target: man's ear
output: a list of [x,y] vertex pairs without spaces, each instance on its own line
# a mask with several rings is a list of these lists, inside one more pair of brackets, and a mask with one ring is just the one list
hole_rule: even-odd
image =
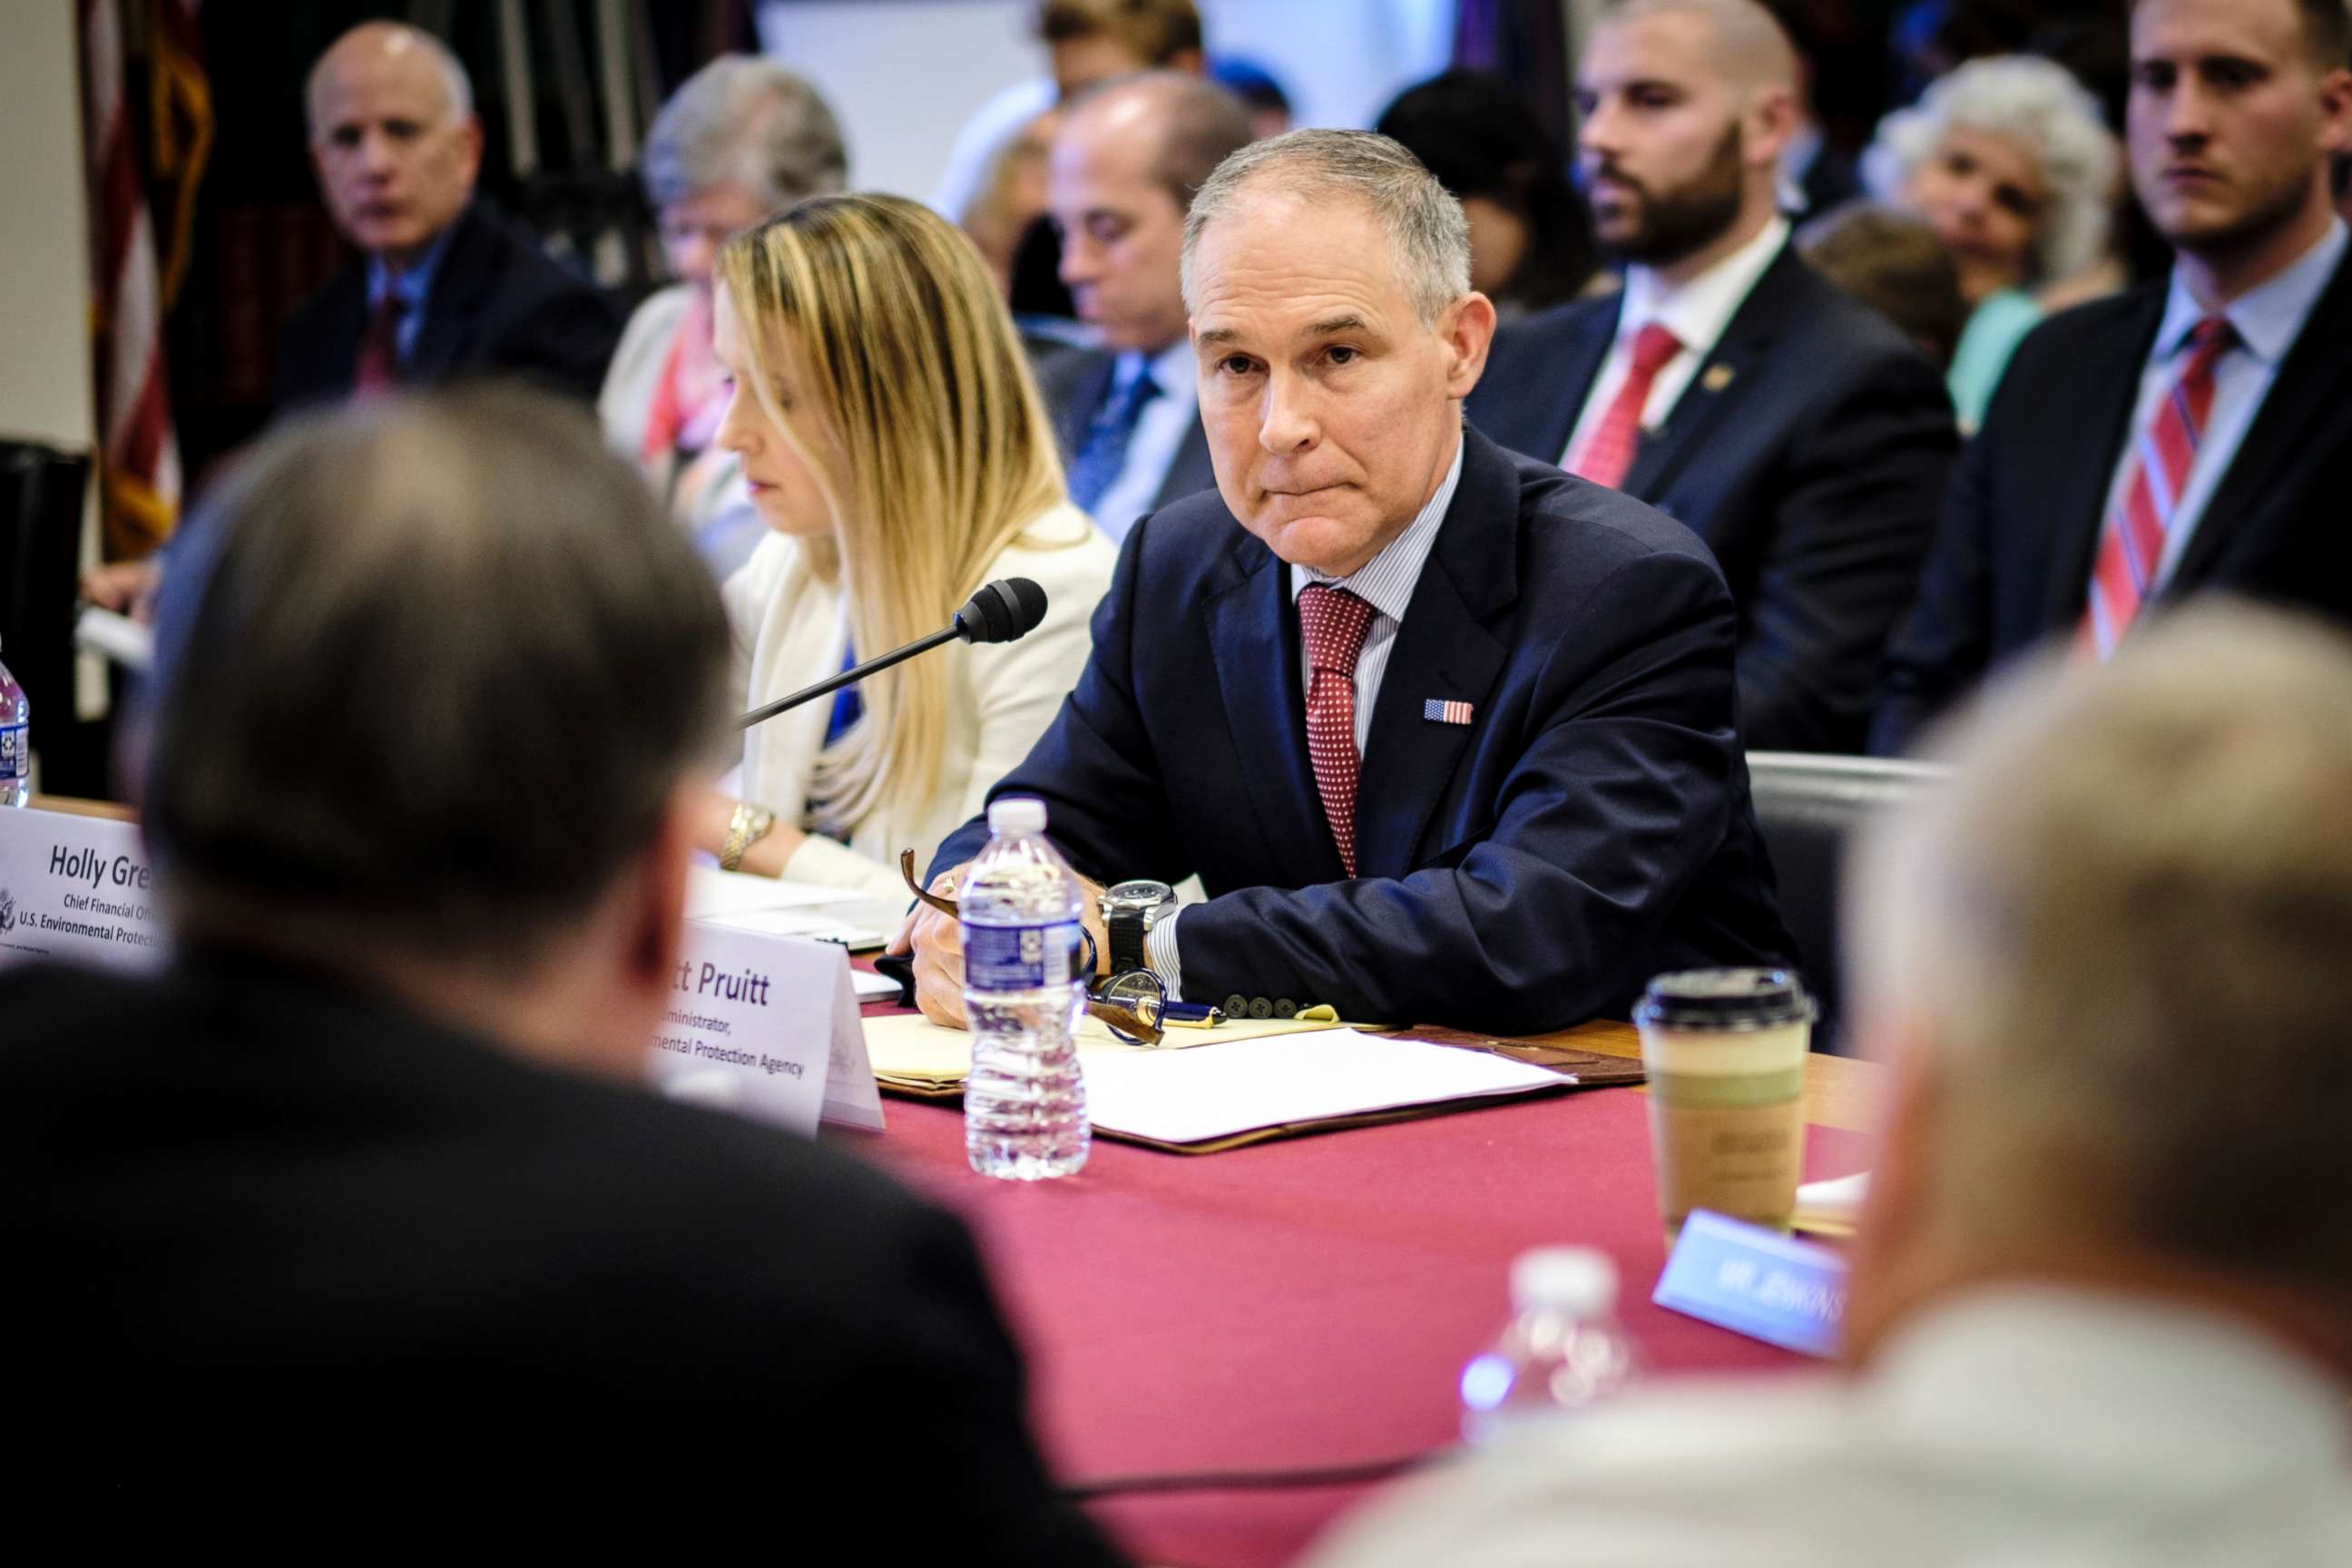
[[467,164],[466,180],[469,192],[477,182],[485,144],[485,135],[478,115],[468,114],[462,128]]
[[1450,357],[1446,387],[1448,397],[1458,400],[1467,396],[1482,376],[1496,326],[1496,313],[1491,301],[1483,294],[1473,290],[1453,304],[1439,324],[1439,332]]
[[2322,146],[2336,157],[2352,153],[2352,69],[2339,69],[2327,72],[2322,79],[2320,87],[2323,121]]
[[709,788],[698,783],[686,783],[674,791],[642,856],[634,906],[627,912],[621,958],[632,980],[667,989],[676,970],[682,943],[682,924],[698,812],[709,799]]
[[1797,96],[1790,88],[1778,86],[1755,89],[1745,115],[1743,155],[1750,167],[1775,166],[1796,134],[1800,119]]
[[1866,1055],[1889,1063],[1888,1096],[1881,1107],[1875,1152],[1856,1237],[1849,1251],[1852,1270],[1845,1322],[1845,1354],[1850,1361],[1864,1362],[1885,1333],[1908,1309],[1915,1285],[1930,1274],[1935,1204],[1933,1171],[1940,1114],[1940,1090],[1925,1027],[1913,1020],[1880,1017],[1858,1020],[1857,1037],[1864,1042]]

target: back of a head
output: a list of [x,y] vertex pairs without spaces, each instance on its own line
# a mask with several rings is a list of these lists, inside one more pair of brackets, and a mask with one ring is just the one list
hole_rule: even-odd
[[279,427],[237,465],[191,522],[160,606],[157,671],[142,707],[151,725],[142,814],[176,932],[184,942],[323,956],[387,949],[494,965],[527,962],[574,921],[653,839],[662,811],[695,768],[711,764],[723,734],[726,621],[707,573],[626,461],[607,452],[592,418],[568,402],[520,389],[481,387],[353,406]]
[[1583,206],[1566,180],[1566,159],[1527,103],[1500,79],[1477,70],[1453,69],[1408,89],[1384,108],[1373,129],[1406,146],[1458,200],[1483,199],[1518,217],[1527,227],[1527,250],[1503,289],[1519,302],[1535,309],[1573,296],[1591,273],[1591,244]]
[[1935,1085],[1934,1188],[1952,1200],[1940,1220],[1982,1255],[2136,1256],[2352,1299],[2352,1139],[2345,1135],[2352,1098],[2352,843],[2341,816],[2352,794],[2352,639],[2316,623],[2218,605],[2184,609],[2135,635],[2105,669],[2049,659],[1991,692],[1949,750],[1962,768],[1956,784],[1888,828],[1862,862],[1857,953],[1866,1008],[1916,1019]]
[[1049,45],[1097,37],[1109,37],[1148,67],[1163,68],[1177,64],[1187,56],[1197,56],[1202,48],[1202,24],[1194,0],[1044,0],[1037,9],[1035,29],[1040,40]]
[[1969,313],[1950,252],[1927,221],[1884,205],[1857,199],[1811,221],[1797,236],[1803,259],[1832,282],[1903,329],[1941,369],[1949,365]]
[[740,187],[773,211],[812,195],[836,193],[846,187],[847,156],[841,128],[831,108],[806,79],[761,56],[728,55],[713,60],[687,79],[664,105],[648,129],[639,164],[649,198],[657,208],[725,184]]

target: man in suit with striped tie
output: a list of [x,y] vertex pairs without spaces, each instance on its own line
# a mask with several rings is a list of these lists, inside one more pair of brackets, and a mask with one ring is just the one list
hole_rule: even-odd
[[1927,719],[1969,690],[1990,668],[2045,637],[2071,637],[2084,658],[2107,658],[2142,616],[2194,593],[2228,592],[2352,617],[2352,533],[2345,526],[2345,496],[2352,484],[2352,243],[2330,200],[2330,157],[2352,145],[2352,20],[2342,0],[2142,0],[2132,11],[2128,140],[2137,195],[2177,254],[2169,279],[2055,317],[2021,344],[1975,443],[1955,475],[1943,527],[1913,608],[1891,644],[1873,748],[1890,752],[1908,746]]
[[[1326,1002],[1349,1018],[1527,1033],[1617,1012],[1661,969],[1780,961],[1790,951],[1753,816],[1735,718],[1737,616],[1720,571],[1695,534],[1647,505],[1508,452],[1462,424],[1461,403],[1483,370],[1495,310],[1469,287],[1469,232],[1459,204],[1396,142],[1361,132],[1300,131],[1241,150],[1218,167],[1192,204],[1182,271],[1215,489],[1166,506],[1136,523],[1095,623],[1090,666],[1032,754],[991,793],[1042,797],[1053,836],[1081,874],[1102,881],[1200,879],[1210,898],[1097,942],[1150,967],[1179,999],[1269,1013]],[[962,964],[955,921],[919,909],[901,941],[915,952],[919,1003],[937,1021],[961,1024]],[[957,879],[987,834],[975,818],[939,851],[934,879]]]

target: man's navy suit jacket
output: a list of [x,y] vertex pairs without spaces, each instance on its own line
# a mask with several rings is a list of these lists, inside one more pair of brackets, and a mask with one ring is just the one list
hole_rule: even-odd
[[[1887,637],[1910,603],[1936,526],[1958,437],[1942,378],[1902,332],[1784,250],[1763,273],[1657,434],[1644,437],[1620,489],[1688,524],[1717,555],[1738,606],[1741,735],[1755,749],[1853,752],[1864,743]],[[1468,408],[1473,422],[1498,442],[1547,463],[1560,460],[1617,331],[1622,296],[1559,306],[1503,332]]]
[[[484,375],[510,375],[592,402],[598,393],[621,329],[620,316],[608,298],[546,255],[535,238],[478,199],[461,211],[432,280],[420,326],[400,378],[404,384],[428,386]],[[351,392],[367,314],[366,266],[355,260],[289,320],[281,334],[274,404],[280,413],[303,405],[340,399]]]
[[[1035,376],[1053,424],[1065,466],[1075,464],[1097,412],[1109,395],[1118,355],[1096,348],[1060,346],[1036,359]],[[1153,510],[1214,486],[1216,481],[1204,431],[1197,412],[1150,505]]]
[[[1934,715],[1966,694],[1993,668],[2048,637],[2073,635],[2086,610],[2089,576],[2116,468],[2165,307],[2169,284],[2160,281],[2052,317],[2020,343],[1981,427],[1956,471],[1941,531],[1923,575],[1918,597],[1888,648],[1885,693],[1871,737],[1874,750],[1891,754],[1906,749]],[[2352,495],[2352,258],[2346,258],[2321,294],[2150,611],[2196,593],[2225,592],[2352,621],[2352,530],[2347,530],[2347,495]]]
[[[1287,566],[1238,524],[1213,491],[1146,517],[1125,542],[1112,587],[1093,620],[1093,656],[1076,688],[1028,758],[991,793],[1044,798],[1051,834],[1081,872],[1100,879],[1201,877],[1211,900],[1187,908],[1177,929],[1184,994],[1197,1001],[1238,994],[1335,1004],[1346,1017],[1526,1033],[1625,1012],[1649,975],[1679,967],[1785,962],[1790,952],[1753,815],[1734,713],[1735,612],[1718,570],[1690,531],[1646,506],[1510,454],[1468,429],[1463,474],[1392,647],[1372,717],[1355,808],[1359,877],[1346,878],[1317,793],[1306,741],[1298,625]],[[986,839],[978,817],[943,845],[933,873],[972,858]],[[1426,718],[1431,700],[1468,702],[1467,725]]]

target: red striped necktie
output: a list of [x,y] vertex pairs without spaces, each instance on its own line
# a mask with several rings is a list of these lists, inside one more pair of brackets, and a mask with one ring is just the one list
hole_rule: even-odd
[[1360,761],[1355,737],[1354,673],[1374,612],[1371,604],[1349,592],[1311,583],[1300,592],[1298,602],[1302,639],[1312,673],[1306,701],[1309,752],[1319,797],[1344,868],[1351,879],[1356,873],[1354,815]]
[[1681,353],[1684,346],[1670,330],[1654,321],[1639,330],[1632,343],[1626,375],[1602,417],[1579,452],[1570,471],[1580,478],[1611,488],[1618,488],[1632,467],[1639,448],[1642,416],[1658,374]]
[[2076,648],[2109,659],[2147,600],[2154,594],[2170,529],[2211,413],[2217,361],[2237,340],[2227,318],[2216,316],[2203,319],[2189,335],[2189,356],[2178,379],[2136,439],[2120,500],[2107,517],[2088,586],[2086,610],[2077,629]]

